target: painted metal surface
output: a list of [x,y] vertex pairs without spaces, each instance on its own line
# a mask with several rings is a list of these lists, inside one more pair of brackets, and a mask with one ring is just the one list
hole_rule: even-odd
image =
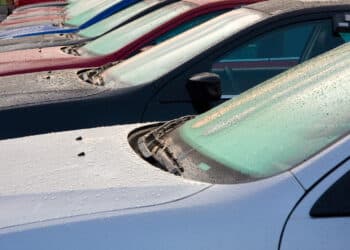
[[103,9],[96,15],[80,25],[81,26],[72,27],[63,25],[63,27],[57,26],[38,26],[41,28],[33,27],[29,27],[18,30],[15,32],[6,33],[8,32],[0,32],[0,37],[14,37],[33,36],[46,34],[69,33],[77,32],[81,29],[88,27],[101,20],[111,15],[116,12],[129,6],[138,1],[139,0],[123,0],[112,5],[107,8]]
[[[311,209],[321,196],[338,180],[343,176],[350,171],[350,164],[349,160],[342,164],[334,171],[323,180],[304,197],[293,212],[285,228],[281,242],[281,250],[287,250],[294,249],[307,250],[311,249],[326,250],[330,249],[347,250],[350,243],[350,217],[345,215],[333,216],[328,216],[316,218],[310,216]],[[330,168],[332,165],[327,165],[328,161],[324,161],[318,165],[321,167]],[[334,198],[331,204],[336,205],[342,201]],[[348,145],[347,150],[347,157],[349,157],[349,151],[350,147]],[[348,190],[344,190],[344,194],[348,192]]]
[[14,2],[17,7],[22,6],[36,4],[62,4],[60,3],[65,2],[65,0],[57,0],[53,1],[49,0],[15,0]]
[[141,37],[132,42],[126,46],[108,55],[91,57],[66,55],[64,57],[60,47],[44,48],[40,50],[36,49],[20,51],[5,52],[0,54],[0,75],[7,75],[32,72],[35,72],[47,70],[90,67],[98,67],[110,62],[124,59],[131,55],[131,54],[162,34],[197,16],[219,10],[234,8],[235,6],[248,2],[246,1],[218,1],[208,4],[204,4],[174,18]]
[[[0,216],[0,229],[26,224],[81,215],[98,213],[107,211],[129,209],[137,207],[153,206],[159,204],[171,202],[191,195],[207,188],[209,184],[200,183],[179,178],[150,165],[136,154],[129,145],[127,138],[129,132],[138,125],[129,125],[104,128],[45,135],[36,137],[0,142],[1,148],[5,147],[8,149],[0,151],[0,162],[6,161],[6,167],[1,168],[1,184],[0,193],[2,197],[0,204],[2,212]],[[26,213],[16,212],[10,207],[20,205],[18,203],[27,204]],[[19,158],[8,161],[15,153],[20,144],[24,154]],[[75,140],[81,135],[82,140]],[[83,152],[84,156],[77,156]],[[56,153],[52,154],[56,149]]]
[[[191,182],[162,171],[145,162],[132,151],[126,140],[126,136],[136,125],[73,131],[64,133],[44,135],[0,142],[1,148],[7,148],[7,153],[0,153],[0,159],[4,158],[7,167],[2,168],[2,176],[6,184],[2,186],[1,191],[5,198],[1,202],[1,207],[7,212],[1,214],[0,244],[3,249],[19,249],[25,244],[27,249],[47,249],[49,244],[51,249],[113,249],[116,245],[123,249],[230,249],[235,248],[254,249],[276,249],[284,223],[290,211],[304,193],[304,191],[289,172],[260,181],[236,185],[221,185],[213,186],[208,189],[209,185]],[[18,145],[28,149],[20,157],[16,154]],[[24,211],[10,208],[26,206]],[[84,157],[76,156],[82,151],[86,152]],[[28,171],[28,175],[19,174],[21,170]],[[80,136],[83,141],[75,141]],[[174,234],[179,240],[174,241]]]

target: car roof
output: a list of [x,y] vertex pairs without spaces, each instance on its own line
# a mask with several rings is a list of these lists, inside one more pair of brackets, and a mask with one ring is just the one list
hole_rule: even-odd
[[294,0],[296,1],[288,0],[268,0],[270,1],[265,1],[249,5],[244,7],[250,9],[262,12],[266,14],[272,15],[276,15],[289,12],[294,11],[313,8],[342,5],[350,4],[350,0]]
[[238,4],[242,4],[242,2],[246,2],[246,4],[251,4],[249,3],[260,1],[265,1],[263,0],[244,0],[246,1],[238,0],[184,0],[184,1],[192,3],[199,5],[203,5],[220,2],[230,2],[234,3],[236,2]]

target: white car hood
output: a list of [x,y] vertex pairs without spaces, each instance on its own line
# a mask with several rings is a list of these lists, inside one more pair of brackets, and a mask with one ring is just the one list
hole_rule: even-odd
[[[0,173],[0,229],[8,229],[22,225],[83,215],[141,207],[151,206],[167,203],[187,197],[206,189],[210,185],[186,180],[163,171],[151,165],[139,157],[128,144],[127,135],[131,130],[140,125],[126,125],[50,134],[0,141],[0,160],[1,164]],[[83,140],[76,140],[79,136]]]

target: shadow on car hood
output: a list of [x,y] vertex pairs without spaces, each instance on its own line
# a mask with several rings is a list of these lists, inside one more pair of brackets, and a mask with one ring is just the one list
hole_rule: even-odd
[[84,215],[89,215],[104,212],[159,205],[185,198],[205,189],[210,185],[187,180],[168,173],[153,166],[139,157],[128,144],[127,137],[130,131],[139,125],[125,125],[42,135],[10,140],[4,140],[0,142],[0,160],[1,164],[0,173],[0,209],[0,234],[7,230],[14,229],[18,226]]

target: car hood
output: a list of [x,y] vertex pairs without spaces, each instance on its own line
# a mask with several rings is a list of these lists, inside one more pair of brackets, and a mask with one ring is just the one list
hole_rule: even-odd
[[0,52],[5,52],[17,50],[25,50],[39,48],[54,47],[61,46],[65,46],[79,44],[86,42],[93,39],[82,38],[78,35],[73,33],[74,34],[58,34],[44,35],[24,37],[0,40]]
[[1,164],[0,173],[0,210],[0,231],[23,225],[84,215],[88,215],[110,211],[114,211],[152,206],[168,203],[191,196],[209,187],[211,185],[187,180],[168,173],[153,166],[139,157],[129,145],[127,139],[128,133],[139,125],[124,125],[41,135],[9,140],[0,141],[0,160]]
[[46,103],[85,97],[97,94],[108,89],[107,87],[101,86],[95,86],[81,80],[77,75],[77,70],[63,70],[65,71],[44,72],[27,74],[23,74],[1,77],[0,80],[0,109],[12,109],[10,108]]

